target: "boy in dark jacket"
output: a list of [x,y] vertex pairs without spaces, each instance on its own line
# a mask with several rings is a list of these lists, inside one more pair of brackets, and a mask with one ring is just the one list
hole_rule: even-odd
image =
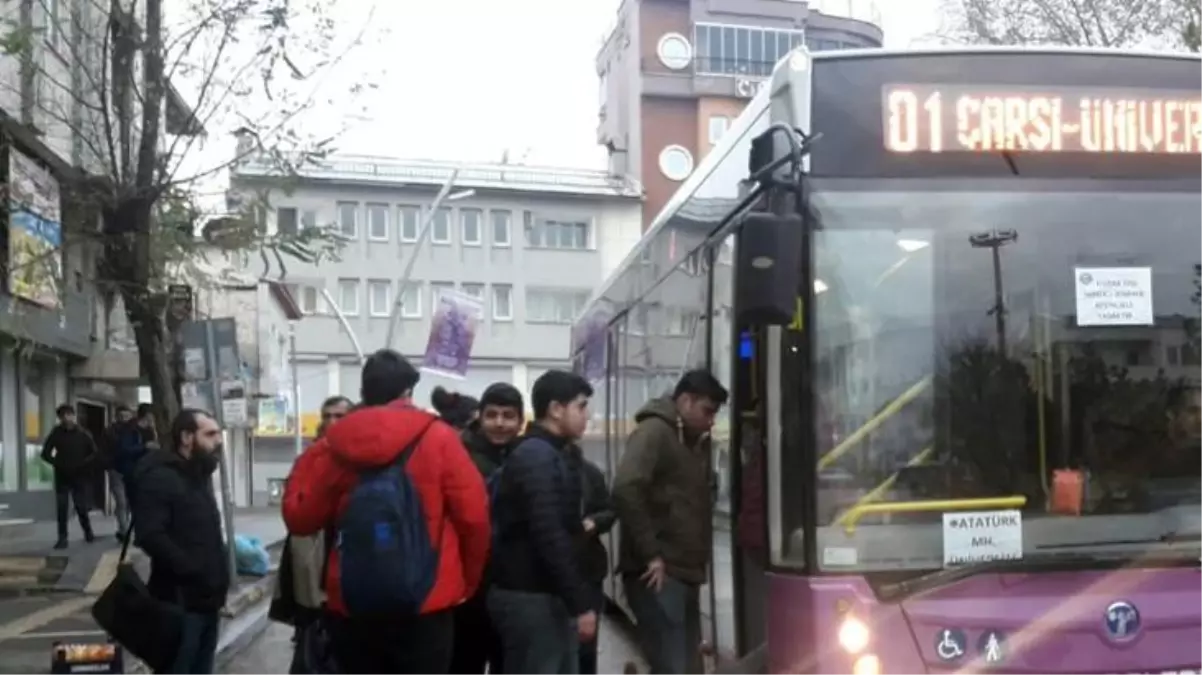
[[95,540],[88,513],[90,501],[87,487],[88,473],[95,468],[94,462],[97,457],[96,443],[90,434],[77,423],[75,411],[72,406],[64,404],[55,409],[59,422],[46,437],[40,455],[42,460],[53,466],[58,540],[53,548],[64,549],[68,546],[68,499],[72,503],[87,542]]
[[593,390],[587,381],[574,373],[552,370],[537,378],[531,393],[536,423],[506,460],[498,489],[494,525],[497,529],[491,568],[493,577],[487,600],[489,612],[502,640],[507,673],[577,673],[579,641],[592,641],[596,635],[597,614],[591,606],[588,587],[581,576],[575,542],[583,534],[580,477],[578,468],[567,456],[569,445],[581,437],[588,423],[587,404]]
[[[478,415],[463,435],[463,442],[472,460],[486,481],[500,468],[516,443],[524,425],[523,398],[520,391],[508,383],[494,383],[485,390],[480,400]],[[488,571],[478,592],[455,609],[455,652],[449,673],[462,674],[485,673],[503,673],[503,650],[500,638],[493,625],[487,609]]]

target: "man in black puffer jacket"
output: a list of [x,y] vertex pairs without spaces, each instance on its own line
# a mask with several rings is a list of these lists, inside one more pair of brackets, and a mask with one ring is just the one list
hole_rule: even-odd
[[[520,391],[508,383],[494,383],[485,390],[480,400],[478,416],[463,434],[462,440],[472,460],[486,481],[499,469],[517,441],[524,424],[523,398]],[[502,644],[488,613],[486,600],[490,575],[487,568],[479,592],[455,609],[455,651],[449,673],[458,674],[476,674],[491,673],[504,673]]]
[[172,450],[157,450],[147,453],[137,464],[134,473],[133,525],[136,543],[151,559],[151,572],[147,587],[155,598],[178,605],[183,613],[181,642],[174,664],[164,672],[186,674],[213,673],[219,626],[219,612],[225,603],[230,581],[228,562],[220,517],[213,490],[212,475],[218,466],[222,448],[222,432],[215,419],[203,411],[183,410],[172,425]]

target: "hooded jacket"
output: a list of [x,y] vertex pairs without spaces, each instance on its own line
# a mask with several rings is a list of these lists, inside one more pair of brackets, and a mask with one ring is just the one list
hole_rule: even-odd
[[134,467],[132,484],[136,486],[136,498],[131,500],[136,543],[152,561],[148,588],[153,597],[180,605],[190,612],[214,612],[224,606],[230,583],[228,563],[220,516],[212,485],[212,474],[202,470],[176,453],[165,450],[155,450],[146,453]]
[[686,440],[683,423],[670,396],[649,401],[636,415],[637,428],[629,436],[614,479],[613,494],[614,508],[621,523],[619,559],[619,572],[640,574],[652,560],[658,557],[664,561],[666,572],[677,580],[693,584],[705,583],[712,542],[712,507],[708,456],[705,443],[699,441],[689,444]]
[[[358,409],[330,427],[325,436],[309,447],[297,461],[285,487],[282,514],[291,535],[308,536],[336,527],[363,470],[382,468],[396,461],[403,450],[422,436],[405,469],[419,493],[431,541],[438,548],[439,566],[435,583],[421,610],[423,614],[446,609],[473,595],[480,581],[488,556],[491,533],[486,492],[482,478],[465,451],[454,429],[404,400],[385,405]],[[325,586],[329,611],[346,615],[339,582],[340,564],[337,548],[330,549]]]

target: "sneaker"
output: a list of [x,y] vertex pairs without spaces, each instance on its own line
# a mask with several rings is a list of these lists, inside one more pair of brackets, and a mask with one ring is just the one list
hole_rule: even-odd
[[53,548],[57,550],[62,550],[68,548],[68,543],[66,539],[60,539],[54,544]]
[[90,544],[91,543],[95,542],[96,538],[93,533],[86,533],[85,536],[85,541]]

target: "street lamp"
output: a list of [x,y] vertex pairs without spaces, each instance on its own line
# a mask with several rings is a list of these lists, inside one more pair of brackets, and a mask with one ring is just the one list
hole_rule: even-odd
[[391,348],[402,308],[404,295],[422,246],[428,238],[435,218],[444,202],[457,201],[474,196],[475,190],[468,189],[451,194],[453,188],[459,172],[457,167],[451,173],[428,209],[400,281],[395,301],[389,316],[389,325],[386,337],[384,348]]
[[1000,260],[1000,248],[1017,241],[1018,233],[1014,230],[994,230],[969,236],[969,242],[975,248],[991,248],[994,277],[995,304],[991,312],[995,317],[999,353],[1005,357],[1007,353],[1005,326],[1005,307]]

